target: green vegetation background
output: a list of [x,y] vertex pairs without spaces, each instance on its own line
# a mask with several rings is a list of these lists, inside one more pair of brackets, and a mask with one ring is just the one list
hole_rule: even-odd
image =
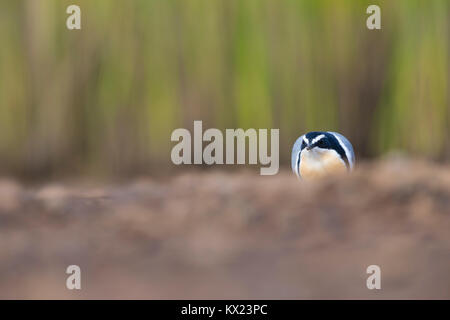
[[[361,1],[355,0],[109,0],[63,1],[59,0],[1,0],[0,5],[0,153],[1,172],[28,176],[73,173],[127,174],[159,170],[170,163],[170,133],[177,127],[192,128],[193,120],[203,120],[205,128],[280,128],[280,154],[282,163],[288,164],[291,145],[300,134],[310,130],[338,130],[350,138],[360,157],[373,157],[392,150],[402,150],[411,154],[441,160],[450,159],[449,61],[450,0],[429,0]],[[366,7],[374,2],[382,7],[382,31],[371,31],[366,28]],[[82,9],[82,31],[66,30],[66,6],[77,3]]]

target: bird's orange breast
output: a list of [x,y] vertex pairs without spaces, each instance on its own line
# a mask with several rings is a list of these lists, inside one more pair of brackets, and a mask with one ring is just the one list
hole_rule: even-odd
[[345,164],[339,157],[336,152],[329,151],[321,152],[307,151],[301,153],[300,170],[300,174],[302,178],[309,179],[319,178],[323,176],[340,173],[347,172],[347,168]]

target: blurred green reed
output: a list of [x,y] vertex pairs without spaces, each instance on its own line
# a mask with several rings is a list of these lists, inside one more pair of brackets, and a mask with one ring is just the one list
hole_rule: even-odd
[[[170,163],[170,135],[173,129],[180,127],[192,128],[193,119],[203,120],[204,127],[231,128],[280,128],[280,154],[282,163],[288,163],[291,145],[300,134],[309,130],[339,130],[351,139],[359,156],[372,157],[394,150],[441,160],[450,158],[449,65],[450,2],[445,0],[398,0],[394,1],[318,0],[72,0],[1,0],[0,6],[0,159],[2,172],[32,176],[65,173],[83,173],[126,174],[155,171]],[[367,5],[378,3],[382,9],[382,31],[370,31],[365,26]],[[66,30],[66,6],[77,3],[82,8],[82,31]]]

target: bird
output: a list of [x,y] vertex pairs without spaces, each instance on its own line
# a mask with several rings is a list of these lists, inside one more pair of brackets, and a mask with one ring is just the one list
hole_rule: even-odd
[[329,131],[324,132],[320,131],[313,131],[302,135],[296,140],[292,148],[291,165],[293,172],[301,179],[311,179],[318,178],[339,172],[349,172],[353,170],[355,162],[355,156],[353,147],[349,140],[340,133]]

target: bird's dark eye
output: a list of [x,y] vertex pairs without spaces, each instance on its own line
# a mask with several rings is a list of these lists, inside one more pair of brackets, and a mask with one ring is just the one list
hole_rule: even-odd
[[301,148],[302,149],[306,147],[306,145],[305,141],[302,141]]
[[322,140],[319,141],[318,144],[319,147],[325,147],[327,145],[326,141],[322,139]]

